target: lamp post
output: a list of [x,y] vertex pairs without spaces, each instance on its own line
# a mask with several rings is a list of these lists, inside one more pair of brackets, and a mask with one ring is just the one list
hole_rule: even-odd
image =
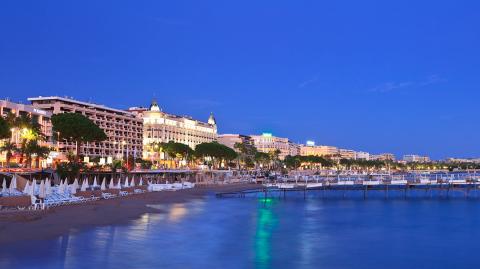
[[115,141],[113,142],[115,155],[117,158],[119,154],[118,155],[117,149],[118,151],[117,145],[117,141]]
[[[124,148],[126,144],[126,141],[122,141],[122,160],[124,156]],[[127,154],[126,158],[127,162],[127,169],[128,167],[128,147],[127,150]]]

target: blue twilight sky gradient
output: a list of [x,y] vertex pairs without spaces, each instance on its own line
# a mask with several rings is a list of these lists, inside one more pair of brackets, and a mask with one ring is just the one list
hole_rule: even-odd
[[258,133],[266,131],[301,142],[311,138],[318,143],[378,153],[382,152],[430,154],[434,158],[480,156],[479,93],[480,67],[480,1],[472,1],[180,1],[19,1],[0,2],[0,98],[9,97],[14,101],[25,100],[28,96],[66,95],[115,107],[147,106],[155,95],[165,112],[187,114],[205,121],[212,110],[218,121],[220,133]]

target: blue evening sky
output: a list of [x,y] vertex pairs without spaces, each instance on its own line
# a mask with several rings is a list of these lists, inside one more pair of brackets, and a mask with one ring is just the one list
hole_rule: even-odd
[[480,1],[472,1],[192,1],[19,1],[0,2],[0,97],[24,102],[28,96],[66,95],[119,108],[148,105],[155,95],[164,111],[206,119],[212,110],[217,118],[220,133],[260,133],[265,131],[300,142],[312,139],[319,143],[375,153],[392,152],[398,155],[411,153],[428,154],[435,158],[480,156],[479,93],[480,65]]

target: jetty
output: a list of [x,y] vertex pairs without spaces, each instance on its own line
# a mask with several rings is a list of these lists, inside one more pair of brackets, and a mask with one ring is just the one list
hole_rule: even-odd
[[457,175],[420,177],[398,176],[380,176],[376,177],[360,175],[359,176],[337,177],[338,178],[313,176],[307,177],[285,177],[261,184],[257,184],[259,187],[248,190],[233,192],[221,192],[216,194],[217,198],[236,197],[272,197],[286,198],[290,195],[295,196],[322,198],[346,198],[353,197],[366,199],[370,197],[379,198],[430,198],[480,198],[480,178],[471,176]]

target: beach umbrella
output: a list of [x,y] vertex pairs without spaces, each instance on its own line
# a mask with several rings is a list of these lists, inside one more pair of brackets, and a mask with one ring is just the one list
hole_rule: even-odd
[[60,181],[60,184],[57,189],[57,193],[62,194],[63,194],[65,190],[65,186],[64,182]]
[[81,189],[82,192],[86,191],[88,183],[87,185],[86,179],[85,178],[82,184]]
[[17,179],[15,174],[12,179],[13,188],[16,189],[17,187]]
[[6,178],[3,179],[2,188],[2,193],[5,193],[7,191]]
[[47,196],[51,194],[52,194],[52,183],[49,179],[48,182],[45,182],[45,195]]
[[[29,194],[30,196],[34,196],[35,194],[35,186],[33,181],[29,188]],[[35,183],[36,185],[36,182]]]
[[39,191],[39,196],[40,198],[44,198],[46,197],[45,188],[45,181],[42,180],[40,184]]
[[129,181],[128,177],[125,178],[125,182],[124,186],[128,188],[129,186]]
[[103,191],[104,190],[106,190],[106,180],[107,179],[103,178],[100,189]]
[[143,178],[141,177],[139,182],[139,186],[143,186]]
[[29,181],[27,181],[25,187],[23,191],[23,193],[28,194],[29,194],[30,190],[30,186]]
[[117,185],[117,189],[119,189],[120,191],[121,187],[121,181],[119,178]]
[[109,185],[109,189],[113,189],[114,188],[113,177],[110,181]]
[[51,194],[52,192],[51,181],[48,177],[45,183],[45,195],[47,196]]
[[92,187],[94,188],[98,187],[97,181],[96,177],[94,177],[93,186]]
[[130,184],[130,187],[134,187],[135,185],[134,177],[133,176]]
[[15,174],[12,178],[9,188],[9,192],[12,193],[14,193],[17,183],[16,185],[16,178]]
[[37,182],[35,178],[33,178],[31,188],[32,195],[36,195],[35,194],[37,190]]
[[75,184],[76,183],[74,183],[70,185],[70,190],[71,194],[76,194],[77,190],[77,188]]

